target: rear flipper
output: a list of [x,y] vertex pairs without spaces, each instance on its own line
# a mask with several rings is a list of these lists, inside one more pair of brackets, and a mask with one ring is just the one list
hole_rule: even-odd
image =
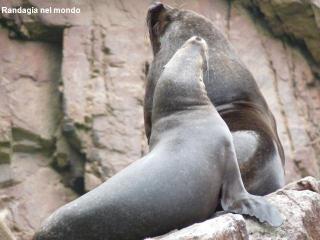
[[239,167],[237,162],[236,157],[235,151],[232,143],[226,147],[225,151],[226,161],[223,184],[221,191],[221,205],[224,211],[248,215],[253,216],[260,220],[260,222],[268,222],[271,226],[276,227],[280,226],[284,222],[278,210],[273,206],[267,202],[265,198],[259,196],[255,196],[248,193],[244,187],[241,177]]
[[225,211],[241,214],[248,215],[254,217],[255,217],[261,222],[266,222],[272,226],[274,227],[278,227],[283,224],[283,220],[278,210],[264,199],[263,197],[251,195],[249,194],[245,194],[246,196],[238,200],[236,200],[230,204],[224,204],[222,201],[222,206]]

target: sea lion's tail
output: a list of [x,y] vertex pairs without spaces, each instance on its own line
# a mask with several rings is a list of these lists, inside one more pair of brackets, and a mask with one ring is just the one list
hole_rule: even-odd
[[277,208],[273,206],[269,203],[267,201],[264,197],[259,196],[255,196],[248,193],[245,197],[238,200],[234,202],[224,210],[235,213],[247,215],[254,217],[255,217],[261,222],[266,222],[270,224],[271,226],[276,227],[280,226],[283,222],[283,220]]
[[5,211],[1,211],[0,214],[0,239],[3,240],[16,240],[8,226],[6,225],[5,221],[6,213]]

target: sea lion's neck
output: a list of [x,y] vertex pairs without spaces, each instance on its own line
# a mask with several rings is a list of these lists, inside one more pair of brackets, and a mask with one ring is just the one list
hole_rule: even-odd
[[178,50],[166,65],[158,81],[155,89],[153,107],[152,119],[154,120],[179,111],[183,111],[196,108],[197,107],[211,104],[206,92],[204,84],[202,80],[203,76],[203,70],[206,64],[203,49],[196,45],[191,46],[187,45]]

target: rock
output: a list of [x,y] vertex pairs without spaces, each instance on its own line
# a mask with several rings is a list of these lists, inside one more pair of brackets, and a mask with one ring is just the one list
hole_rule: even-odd
[[[51,1],[46,0],[42,1],[36,0],[31,0],[23,1],[22,4],[17,1],[10,1],[2,1],[1,5],[9,8],[22,6],[24,8],[36,9],[38,11],[32,15],[24,14],[8,14],[0,12],[0,19],[3,23],[10,31],[10,36],[13,38],[17,38],[27,40],[32,40],[61,43],[62,39],[63,31],[66,26],[77,25],[88,25],[90,22],[90,4],[87,4],[85,0],[80,0],[71,4],[68,2],[63,2],[55,3],[53,6]],[[80,9],[81,15],[77,14],[71,14],[61,13],[61,9],[74,8]],[[49,14],[41,11],[41,9],[50,9],[50,6],[53,13],[56,10],[60,12]],[[59,17],[55,16],[59,15]]]
[[308,177],[290,184],[275,193],[268,195],[268,200],[279,209],[285,221],[283,225],[278,228],[273,228],[265,224],[261,224],[256,219],[244,218],[240,215],[236,214],[226,214],[191,226],[153,239],[162,240],[170,240],[181,239],[186,240],[197,239],[201,240],[238,239],[259,239],[264,240],[275,239],[288,239],[292,240],[307,239],[320,239],[320,225],[318,223],[320,219],[320,182],[313,177]]
[[79,148],[74,148],[67,139],[67,138],[62,132],[60,128],[56,136],[56,140],[55,144],[56,146],[55,151],[53,155],[53,165],[58,172],[63,176],[63,181],[66,186],[72,188],[76,193],[80,194],[80,195],[84,193],[84,174],[85,156],[79,152]]
[[[8,195],[2,206],[9,209],[10,226],[18,240],[29,239],[35,229],[39,227],[40,221],[46,217],[57,207],[78,196],[70,190],[70,186],[81,194],[78,187],[82,184],[86,191],[91,190],[143,155],[148,149],[144,134],[142,110],[146,68],[151,59],[151,51],[145,21],[149,0],[125,1],[112,0],[100,1],[5,0],[0,0],[0,6],[31,6],[39,8],[55,7],[62,8],[75,6],[81,8],[81,14],[38,14],[34,16],[0,14],[0,177],[0,197]],[[253,74],[272,111],[275,115],[279,133],[286,154],[286,181],[290,182],[309,175],[319,176],[320,136],[320,85],[312,74],[314,66],[297,48],[278,38],[274,38],[256,19],[252,19],[241,3],[246,0],[236,1],[216,0],[190,1],[164,0],[168,4],[193,10],[210,18],[232,44],[244,63]],[[305,27],[308,32],[316,25],[312,21],[319,23],[318,1],[282,0],[262,1],[248,0],[246,5],[259,10],[263,4],[274,23],[270,29],[275,28],[287,33],[292,29],[300,34],[291,34],[295,39],[309,37],[303,34],[304,29],[297,24],[309,24]],[[287,15],[281,23],[276,22],[275,16],[279,13]],[[307,47],[317,52],[317,42],[309,41]],[[291,12],[292,1],[300,7]],[[286,8],[295,16],[301,16],[294,19],[287,14]],[[283,7],[276,9],[268,8],[271,4]],[[34,204],[41,207],[35,214]],[[42,188],[47,190],[41,195]]]
[[6,219],[7,211],[2,210],[0,213],[0,239],[3,240],[15,240],[15,238],[8,227],[6,223]]
[[0,186],[3,185],[5,185],[9,183],[13,180],[13,176],[12,171],[10,164],[6,163],[8,164],[0,164]]
[[12,128],[12,134],[14,142],[13,145],[13,151],[16,152],[45,152],[50,153],[52,150],[54,144],[53,141],[52,136],[47,136],[50,138],[45,139],[33,132],[28,131],[24,128],[18,127],[14,127],[16,128]]
[[320,187],[319,180],[317,180],[312,177],[306,177],[298,181],[291,183],[290,183],[283,188],[285,190],[294,190],[298,191],[309,190],[313,192],[320,193]]
[[8,94],[2,86],[6,84],[6,80],[0,81],[0,186],[9,183],[12,179],[12,172],[10,166],[12,154],[12,133],[10,116],[9,111],[8,98]]
[[[1,114],[0,116],[0,165],[10,163],[10,160],[12,148],[12,139],[11,124],[7,117],[1,117]],[[0,108],[0,109],[4,109],[2,108]]]
[[90,166],[91,165],[87,164],[87,167],[85,175],[85,188],[87,191],[91,191],[92,190],[98,186],[103,183],[100,178],[96,177],[100,175],[92,173],[91,173],[89,169],[88,171],[88,166]]
[[60,125],[62,115],[59,88],[61,57],[61,50],[57,45],[39,42],[26,42],[8,39],[8,30],[0,28],[0,76],[0,205],[0,209],[9,209],[7,225],[18,239],[29,239],[42,220],[58,207],[68,202],[76,196],[70,189],[64,187],[61,176],[50,167],[55,146],[55,134]]
[[61,175],[49,166],[51,159],[39,153],[14,153],[12,160],[11,165],[15,183],[0,189],[0,209],[8,208],[9,212],[7,219],[7,225],[11,230],[16,238],[24,240],[31,239],[34,232],[39,226],[42,221],[56,209],[61,206],[74,199],[77,195],[72,191],[64,186],[61,181]]
[[319,19],[320,9],[320,2],[317,0],[309,0],[305,1],[301,0],[274,0],[268,1],[242,0],[246,6],[258,12],[268,25],[274,34],[287,38],[297,44],[304,45],[315,61],[320,65],[320,23]]
[[[141,156],[141,142],[143,138],[142,127],[142,122],[134,109],[140,108],[141,115],[141,104],[130,96],[132,91],[136,91],[134,87],[127,85],[124,79],[120,82],[112,83],[113,74],[111,69],[115,68],[117,78],[121,76],[122,69],[118,67],[108,67],[109,63],[113,61],[110,52],[103,50],[107,49],[106,30],[104,27],[96,27],[78,26],[69,28],[65,31],[64,38],[64,49],[63,58],[62,77],[64,85],[63,89],[64,109],[64,122],[63,131],[71,145],[85,155],[88,160],[86,164],[97,161],[101,171],[97,177],[101,179],[100,182],[105,180],[130,163]],[[131,75],[132,80],[142,82],[139,75],[135,76]],[[140,96],[144,95],[142,89],[138,88]],[[133,129],[128,127],[131,123],[136,123]],[[119,85],[119,88],[115,88],[114,85]],[[126,95],[127,90],[131,91]],[[88,183],[91,180],[84,180]],[[124,77],[128,74],[123,73]],[[84,176],[90,176],[90,173]]]
[[[90,41],[91,43],[91,29],[87,27],[78,26],[80,27],[73,27],[65,30],[64,37],[64,42],[63,59],[64,63],[62,67],[64,111],[64,115],[65,121],[69,123],[70,121],[75,124],[86,126],[86,121],[88,121],[91,116],[90,112],[88,112],[88,99],[90,79],[90,61],[87,55],[91,51]],[[64,127],[65,131],[69,131],[68,126]]]
[[251,239],[288,239],[292,240],[305,239],[320,239],[320,225],[318,224],[320,217],[320,181],[310,177],[300,180],[287,186],[283,189],[269,195],[268,198],[271,203],[278,207],[282,215],[285,219],[284,223],[281,227],[273,229],[267,226],[258,223],[252,220],[247,220],[247,228]]
[[66,138],[62,133],[62,131],[58,131],[58,132],[56,136],[56,149],[53,156],[54,157],[54,161],[58,168],[62,169],[65,168],[70,165],[70,157],[72,153],[73,150],[72,150],[70,145]]
[[[23,44],[17,41],[11,41],[7,36],[7,30],[0,29],[0,35],[1,41],[0,50],[3,54],[2,57],[0,70],[1,78],[0,82],[4,86],[3,90],[6,94],[7,99],[4,104],[5,109],[0,111],[7,113],[7,118],[10,123],[12,135],[18,142],[22,139],[26,139],[37,142],[39,141],[46,145],[47,143],[52,141],[52,137],[58,127],[60,112],[60,108],[58,86],[60,67],[59,63],[61,55],[56,47],[49,44],[28,42]],[[30,59],[32,59],[33,64],[30,64]]]
[[195,224],[191,226],[178,231],[175,231],[166,235],[154,238],[147,238],[150,240],[154,239],[155,240],[190,240],[194,239],[205,240],[223,240],[227,239],[234,240],[249,240],[248,235],[246,227],[244,218],[240,215],[236,214],[227,214],[221,217],[214,218],[201,223]]

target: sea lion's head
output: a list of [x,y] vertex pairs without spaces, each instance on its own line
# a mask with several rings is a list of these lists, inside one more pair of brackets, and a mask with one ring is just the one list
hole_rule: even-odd
[[150,40],[152,45],[154,55],[156,55],[161,49],[165,49],[166,53],[171,52],[171,57],[177,48],[181,47],[184,42],[188,39],[193,36],[198,36],[204,38],[207,42],[213,40],[218,37],[219,39],[219,33],[217,37],[217,31],[213,27],[212,23],[204,17],[192,11],[186,10],[180,10],[158,2],[153,4],[149,8],[147,16],[147,23],[149,31]]
[[208,57],[207,50],[207,44],[205,40],[197,36],[193,36],[182,45],[176,52],[164,67],[164,68],[155,88],[155,92],[153,110],[153,117],[157,118],[161,115],[171,113],[177,111],[189,109],[203,105],[208,105],[210,102],[203,81],[203,75],[207,68]]

